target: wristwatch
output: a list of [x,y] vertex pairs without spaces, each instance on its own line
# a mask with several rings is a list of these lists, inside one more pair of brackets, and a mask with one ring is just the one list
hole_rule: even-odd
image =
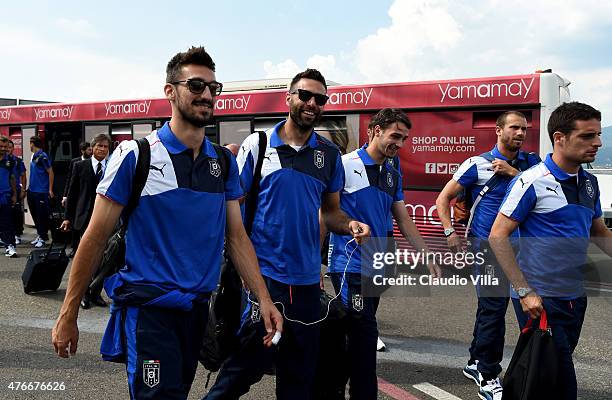
[[526,287],[519,287],[521,288],[517,288],[516,291],[519,297],[522,299],[528,295],[529,294],[534,292],[532,288]]
[[445,237],[448,237],[455,232],[455,229],[452,227],[444,229],[444,233]]

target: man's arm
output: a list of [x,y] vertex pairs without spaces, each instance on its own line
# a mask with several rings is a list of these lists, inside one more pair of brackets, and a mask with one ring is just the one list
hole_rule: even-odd
[[54,178],[54,173],[52,167],[48,167],[47,171],[49,178],[49,194],[50,198],[53,198],[54,196],[53,190]]
[[20,195],[18,192],[18,196],[23,200],[24,199],[26,195],[27,183],[27,172],[25,168],[25,165],[22,160],[20,161],[22,174],[20,175],[21,187],[21,191]]
[[359,245],[370,236],[370,229],[368,225],[354,220],[350,218],[341,210],[339,192],[334,192],[332,193],[324,193],[323,195],[321,207],[321,214],[327,230],[342,235],[350,235],[354,237]]
[[[418,251],[423,250],[427,253],[429,251],[428,247],[417,228],[414,222],[407,211],[403,200],[393,202],[391,211],[394,218],[403,237],[410,242],[413,247]],[[441,277],[441,270],[439,266],[435,264],[427,264],[430,274],[435,277]]]
[[65,297],[59,315],[52,332],[52,340],[56,353],[61,357],[67,357],[71,354],[76,354],[79,333],[77,325],[77,321],[80,302],[100,261],[108,239],[114,228],[123,209],[123,206],[98,194],[92,216],[89,224],[81,240],[72,264]]
[[269,347],[272,345],[272,339],[276,331],[282,331],[283,319],[277,308],[273,304],[260,272],[255,252],[252,244],[244,228],[242,221],[242,217],[238,200],[231,200],[227,202],[226,232],[227,248],[229,256],[233,262],[239,274],[249,289],[253,291],[259,303],[267,334],[264,338],[264,344]]
[[17,190],[16,179],[15,175],[11,174],[9,178],[10,185],[11,189],[11,199],[13,206],[17,201]]
[[[499,212],[492,227],[489,239],[490,245],[503,271],[515,289],[522,288],[528,288],[529,284],[518,266],[514,252],[510,242],[509,238],[513,231],[518,227],[519,223]],[[542,310],[542,299],[534,292],[532,292],[520,300],[524,312],[527,312],[531,318],[538,318]]]
[[[457,197],[457,195],[465,188],[454,179],[450,179],[447,183],[436,199],[436,208],[443,227],[443,229],[448,229],[453,227],[451,221],[450,202]],[[463,248],[463,243],[461,237],[454,232],[446,238],[449,247],[452,251],[457,252]]]
[[593,220],[590,232],[591,237],[591,241],[599,247],[603,251],[608,255],[612,257],[612,233],[606,226],[602,217]]

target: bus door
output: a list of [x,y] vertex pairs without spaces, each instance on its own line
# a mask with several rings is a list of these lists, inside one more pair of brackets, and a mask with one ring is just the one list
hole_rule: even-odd
[[67,177],[70,161],[79,155],[78,146],[82,136],[82,122],[76,122],[74,123],[51,123],[45,125],[46,148],[52,161],[54,176],[53,192],[60,197],[63,192],[67,181]]

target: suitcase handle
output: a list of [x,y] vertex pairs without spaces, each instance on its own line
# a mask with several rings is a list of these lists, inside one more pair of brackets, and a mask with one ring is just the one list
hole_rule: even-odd
[[[541,315],[540,314],[539,328],[540,330],[549,331],[550,331],[550,327],[548,324],[546,311],[543,308]],[[532,328],[533,319],[529,318],[525,326],[522,330],[522,333],[526,333],[528,331]]]
[[[50,245],[45,254],[43,259],[46,261],[51,253],[52,250],[55,243],[52,239],[52,241]],[[64,252],[67,247],[67,241],[63,244],[62,249]],[[57,248],[59,248],[58,246]]]

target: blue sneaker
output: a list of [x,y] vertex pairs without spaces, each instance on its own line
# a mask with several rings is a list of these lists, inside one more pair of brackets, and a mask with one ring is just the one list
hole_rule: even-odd
[[499,377],[491,380],[482,382],[479,391],[478,396],[483,400],[502,400],[503,389],[499,380]]
[[462,372],[464,376],[473,381],[480,387],[482,378],[477,368],[477,365],[478,361],[474,362],[476,363],[470,364],[469,363],[463,368]]

